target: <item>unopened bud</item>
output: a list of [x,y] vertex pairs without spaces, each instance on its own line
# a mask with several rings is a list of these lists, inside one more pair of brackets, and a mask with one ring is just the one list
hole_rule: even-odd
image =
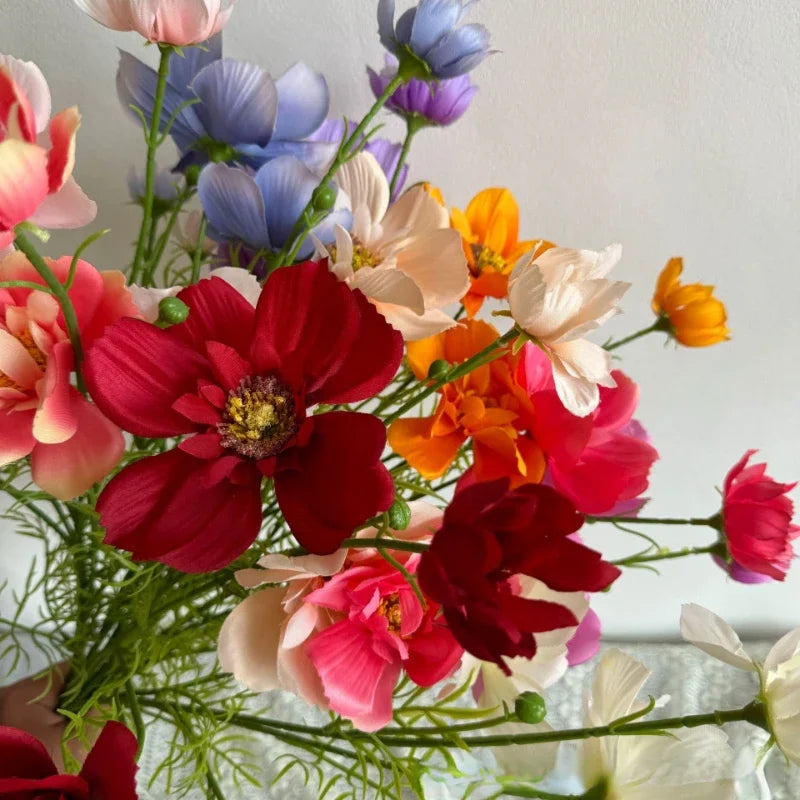
[[317,188],[314,192],[312,198],[314,209],[317,211],[326,211],[331,209],[335,204],[337,196],[337,189],[329,183]]
[[189,317],[189,308],[183,301],[176,297],[165,297],[160,301],[158,306],[159,312],[157,323],[163,327],[173,325],[184,322]]
[[547,711],[545,702],[542,696],[536,692],[526,691],[519,695],[515,701],[515,714],[520,721],[530,724],[537,724],[541,722],[545,719]]
[[430,379],[438,381],[445,378],[451,367],[450,363],[442,359],[435,359],[430,365],[427,377]]
[[409,504],[401,498],[396,498],[387,513],[389,526],[392,530],[399,531],[403,531],[407,529],[410,523],[411,517],[411,510]]

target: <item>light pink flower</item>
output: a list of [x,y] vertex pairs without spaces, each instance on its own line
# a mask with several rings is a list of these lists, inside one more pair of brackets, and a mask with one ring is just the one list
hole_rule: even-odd
[[[363,730],[376,730],[392,719],[392,691],[403,669],[419,685],[430,686],[453,672],[463,652],[438,616],[438,607],[429,601],[424,609],[403,575],[372,549],[340,550],[329,556],[304,556],[295,559],[273,554],[260,560],[261,569],[242,570],[236,577],[247,589],[265,583],[287,582],[287,588],[266,588],[251,595],[232,612],[221,629],[218,649],[221,667],[256,692],[282,687],[297,694],[312,704],[338,712]],[[427,539],[440,522],[441,512],[422,502],[412,504],[412,521],[407,531],[396,535],[409,539]],[[401,553],[396,555],[410,573],[415,571],[419,556]],[[377,535],[374,528],[359,534],[366,537]]]
[[[0,54],[0,250],[9,246],[14,240],[13,227],[21,222],[28,221],[45,228],[74,228],[89,224],[96,215],[96,204],[86,196],[72,177],[75,154],[75,140],[81,117],[76,107],[65,109],[49,120],[51,104],[49,89],[43,75],[35,64],[21,61],[10,56]],[[49,143],[44,141],[43,133],[49,121]]]
[[179,46],[193,45],[205,41],[220,31],[229,20],[235,0],[74,0],[77,6],[101,24],[111,29],[121,31],[135,31],[150,41]]
[[[75,360],[60,307],[54,296],[42,291],[15,288],[0,290],[0,466],[30,455],[33,481],[58,499],[69,499],[82,493],[111,471],[125,449],[122,434],[99,410],[72,387],[70,381]],[[74,281],[69,294],[75,309],[83,345],[89,344],[101,334],[106,325],[124,316],[137,316],[121,272],[99,272],[87,262],[78,261]],[[0,261],[0,281],[28,281],[43,285],[43,281],[22,253],[13,253]],[[72,259],[63,256],[60,260],[45,259],[58,279],[65,282]]]
[[434,335],[454,326],[456,322],[441,309],[460,300],[469,288],[469,274],[459,232],[450,228],[447,210],[420,185],[413,187],[390,206],[389,181],[373,155],[363,151],[338,170],[336,181],[350,199],[353,215],[353,224],[350,233],[340,226],[335,226],[335,247],[328,250],[318,245],[318,256],[331,256],[331,269],[337,277],[365,294],[393,327],[400,331],[405,340],[417,340]]

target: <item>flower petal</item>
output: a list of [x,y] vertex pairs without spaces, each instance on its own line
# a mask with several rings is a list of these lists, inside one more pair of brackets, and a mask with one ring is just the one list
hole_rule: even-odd
[[387,178],[378,162],[370,152],[361,152],[342,166],[336,174],[336,180],[340,188],[348,195],[353,209],[363,206],[368,210],[370,222],[374,225],[381,222],[389,206],[389,184]]
[[47,155],[44,149],[36,145],[13,139],[0,142],[0,225],[9,229],[30,217],[43,202],[48,193]]
[[48,195],[39,207],[29,218],[32,223],[48,229],[70,229],[83,227],[93,221],[97,214],[97,205],[83,191],[73,177],[69,177],[56,193]]
[[137,769],[137,740],[133,733],[124,725],[115,721],[109,721],[104,727],[82,767],[80,775],[87,783],[90,788],[92,800],[137,800],[136,781],[135,777]]
[[300,61],[291,67],[276,81],[278,101],[274,137],[278,139],[293,140],[304,139],[318,129],[325,119],[329,108],[329,93],[327,83],[323,75],[312,70]]
[[744,670],[755,671],[756,667],[744,648],[738,636],[728,623],[708,610],[696,604],[682,605],[681,624],[681,634],[684,639],[718,660]]
[[364,269],[357,271],[351,283],[352,288],[359,290],[371,300],[379,304],[386,303],[406,308],[416,315],[422,315],[425,310],[425,303],[422,293],[414,280],[398,269],[377,267],[372,269]]
[[0,779],[15,778],[42,779],[56,774],[56,767],[43,745],[32,735],[24,731],[9,727],[0,726]]
[[48,155],[48,166],[49,194],[54,193],[60,189],[71,175],[74,165],[77,130],[80,126],[81,116],[76,107],[71,107],[60,112],[50,121],[49,133],[52,145]]
[[51,112],[51,96],[47,82],[39,67],[34,62],[21,60],[9,55],[0,54],[0,67],[6,70],[28,100],[35,119],[36,134],[44,131],[50,118]]
[[0,412],[0,466],[4,466],[30,454],[36,443],[32,430],[35,411],[33,409],[26,411]]
[[69,382],[74,363],[72,347],[69,341],[62,341],[55,345],[48,359],[43,389],[40,388],[41,402],[34,419],[33,433],[38,442],[46,444],[60,444],[71,438],[77,429],[78,421],[76,400],[79,396]]

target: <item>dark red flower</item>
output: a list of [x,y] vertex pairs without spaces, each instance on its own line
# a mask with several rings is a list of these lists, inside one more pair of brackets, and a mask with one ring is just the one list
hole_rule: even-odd
[[172,450],[128,465],[105,489],[96,504],[107,533],[105,542],[130,550],[137,560],[156,560],[188,572],[211,571],[232,562],[256,539],[262,522],[261,476],[273,477],[278,504],[301,545],[318,554],[330,553],[362,522],[392,505],[393,481],[380,460],[385,443],[385,425],[372,415],[339,411],[307,416],[307,409],[319,403],[336,404],[367,399],[385,387],[396,371],[402,356],[402,340],[361,293],[336,280],[325,262],[310,262],[276,271],[267,281],[256,310],[229,284],[214,276],[184,290],[178,295],[190,309],[187,321],[164,330],[131,318],[112,325],[88,353],[84,372],[92,397],[107,416],[127,431],[143,437],[169,437],[193,434]]
[[568,500],[549,486],[528,484],[509,492],[507,479],[473,485],[457,493],[444,515],[442,527],[435,533],[429,550],[423,554],[418,573],[420,585],[426,595],[442,605],[447,623],[462,646],[478,658],[496,663],[509,674],[502,657],[533,657],[537,649],[533,634],[577,625],[578,621],[567,608],[556,603],[525,598],[516,593],[515,575],[526,575],[540,580],[553,590],[566,592],[597,591],[608,587],[621,573],[617,568],[603,560],[600,554],[569,538],[583,523],[583,517]]
[[752,573],[783,581],[794,556],[792,541],[800,535],[800,527],[792,524],[794,508],[792,501],[786,496],[797,484],[780,483],[766,475],[766,463],[747,465],[756,450],[748,450],[727,474],[724,482],[723,519],[723,535],[733,562],[729,567],[730,576],[745,582],[754,582]]
[[33,736],[16,728],[0,727],[0,797],[12,800],[134,800],[138,797],[135,782],[137,742],[133,734],[123,725],[117,722],[109,722],[105,726],[77,776],[60,774],[44,746]]

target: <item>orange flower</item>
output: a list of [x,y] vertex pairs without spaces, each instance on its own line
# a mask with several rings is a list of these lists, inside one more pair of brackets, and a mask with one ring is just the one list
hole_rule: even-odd
[[721,301],[713,296],[714,286],[695,284],[681,285],[680,278],[683,267],[682,258],[671,258],[660,273],[652,302],[653,311],[670,323],[669,331],[680,344],[692,347],[709,346],[729,339],[729,330],[726,326],[727,317],[725,306]]
[[516,200],[507,188],[490,188],[482,191],[471,200],[465,213],[454,207],[451,212],[451,225],[461,234],[470,271],[471,288],[462,301],[469,317],[473,317],[480,308],[486,296],[504,298],[507,293],[508,277],[516,261],[531,250],[536,250],[537,255],[552,246],[550,242],[532,240],[518,241],[519,212]]
[[[467,439],[472,438],[475,475],[480,482],[505,476],[511,478],[512,487],[528,482],[539,482],[544,475],[545,461],[543,452],[530,436],[521,433],[533,427],[533,407],[527,393],[514,380],[518,358],[510,353],[441,388],[439,405],[431,417],[396,420],[388,430],[389,445],[428,480],[438,478],[446,472]],[[458,364],[481,351],[498,338],[498,331],[488,323],[478,320],[469,320],[434,337],[408,343],[409,366],[420,380],[425,378],[432,363],[439,358]]]

